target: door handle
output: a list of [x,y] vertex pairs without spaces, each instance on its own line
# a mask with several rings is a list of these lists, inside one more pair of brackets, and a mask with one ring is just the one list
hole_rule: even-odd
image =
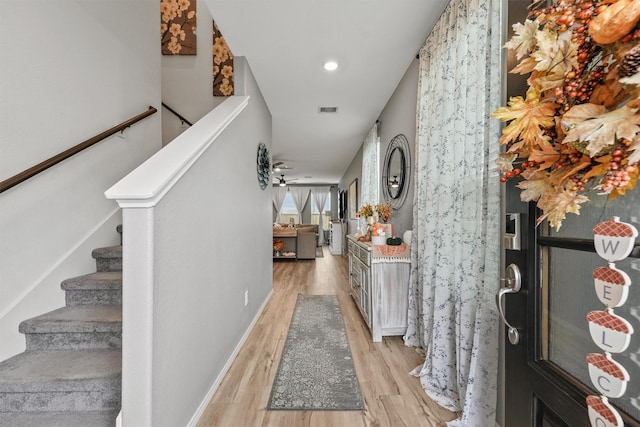
[[521,288],[521,276],[519,268],[516,264],[510,264],[506,269],[506,277],[500,278],[500,282],[504,282],[505,286],[499,289],[496,295],[496,302],[501,320],[508,327],[508,337],[511,344],[516,346],[519,342],[519,331],[509,323],[505,317],[503,305],[503,296],[505,295],[519,292]]

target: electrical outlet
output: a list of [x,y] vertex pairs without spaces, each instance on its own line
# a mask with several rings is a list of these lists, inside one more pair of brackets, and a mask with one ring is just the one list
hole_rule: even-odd
[[249,295],[249,291],[247,290],[245,290],[244,299],[244,303],[246,307],[248,305]]

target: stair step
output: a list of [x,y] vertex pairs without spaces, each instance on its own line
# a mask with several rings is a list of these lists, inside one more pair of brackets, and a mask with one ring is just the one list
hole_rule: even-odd
[[69,351],[59,350],[57,351],[26,351],[0,363],[0,412],[35,411],[71,411],[118,410],[120,406],[121,378],[121,351],[85,351],[77,350]]
[[122,304],[122,272],[98,272],[72,278],[63,281],[61,287],[65,292],[66,303],[68,306],[77,305],[89,305],[118,304]]
[[42,315],[21,322],[18,330],[26,336],[26,350],[55,350],[74,349],[87,350],[91,349],[112,350],[121,348],[122,319],[122,310],[120,305],[97,305],[93,306],[78,305],[64,307]]
[[0,426],[23,427],[113,427],[119,411],[115,410],[109,411],[51,411],[29,412],[0,412]]
[[107,247],[94,249],[92,252],[92,257],[96,259],[97,272],[114,271],[122,271],[122,247],[121,245]]

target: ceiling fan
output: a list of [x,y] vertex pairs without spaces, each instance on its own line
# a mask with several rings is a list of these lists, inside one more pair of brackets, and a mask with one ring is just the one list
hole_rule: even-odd
[[280,172],[283,170],[292,170],[293,168],[286,165],[285,162],[281,161],[274,161],[272,165],[272,171],[275,172]]
[[283,187],[287,185],[287,182],[292,182],[297,180],[297,178],[296,178],[285,180],[284,175],[285,174],[281,174],[279,178],[274,177],[274,183],[276,183],[280,184],[278,185]]

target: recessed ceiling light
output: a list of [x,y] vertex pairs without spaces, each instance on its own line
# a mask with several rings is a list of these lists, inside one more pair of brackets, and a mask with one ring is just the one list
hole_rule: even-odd
[[324,63],[324,66],[325,70],[329,71],[333,71],[337,69],[338,67],[338,63],[334,61],[328,61]]

